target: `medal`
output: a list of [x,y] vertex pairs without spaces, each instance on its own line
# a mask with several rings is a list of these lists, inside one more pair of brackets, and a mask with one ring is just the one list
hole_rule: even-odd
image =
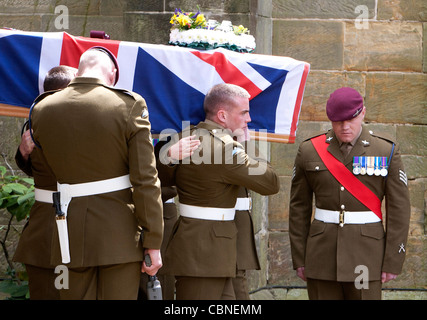
[[359,175],[361,173],[361,169],[359,159],[360,158],[356,156],[354,157],[353,158],[353,172],[355,175]]
[[374,172],[375,176],[380,176],[381,171],[380,168],[380,163],[381,157],[376,157],[374,158],[375,163]]
[[367,174],[366,173],[366,157],[359,157],[361,162],[360,174],[363,175]]
[[388,173],[387,166],[387,157],[382,157],[381,160],[381,168],[380,172],[381,176],[385,177],[385,175],[386,177]]
[[367,157],[367,168],[366,173],[371,176],[372,175],[374,174],[374,157]]

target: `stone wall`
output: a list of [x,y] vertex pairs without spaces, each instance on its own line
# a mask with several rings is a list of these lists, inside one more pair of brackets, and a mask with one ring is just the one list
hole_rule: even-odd
[[[250,288],[255,299],[292,299],[305,298],[304,282],[297,278],[291,264],[288,231],[288,210],[291,172],[298,145],[305,138],[315,133],[327,130],[330,126],[325,113],[325,104],[330,93],[341,86],[352,86],[364,96],[367,109],[366,124],[375,131],[389,134],[400,142],[403,159],[409,179],[412,213],[406,263],[402,274],[396,280],[386,285],[385,298],[394,299],[401,297],[390,289],[414,290],[403,298],[426,299],[427,277],[426,267],[427,255],[426,244],[427,124],[426,106],[427,102],[427,4],[425,0],[398,1],[382,0],[152,0],[106,0],[64,1],[42,0],[36,1],[0,0],[0,25],[34,31],[65,31],[75,35],[88,36],[91,30],[105,30],[113,39],[162,44],[166,44],[168,40],[170,16],[176,7],[192,12],[198,4],[206,16],[220,21],[225,19],[247,26],[256,37],[257,43],[256,53],[288,56],[309,62],[312,68],[308,78],[295,145],[272,143],[270,147],[271,161],[280,175],[281,187],[279,194],[269,197],[254,196],[254,217],[257,243],[263,270],[249,272]],[[0,151],[11,165],[18,142],[22,119],[0,117]],[[68,29],[58,30],[58,18],[61,13],[57,8],[64,4],[68,10]],[[0,165],[5,163],[0,157]]]

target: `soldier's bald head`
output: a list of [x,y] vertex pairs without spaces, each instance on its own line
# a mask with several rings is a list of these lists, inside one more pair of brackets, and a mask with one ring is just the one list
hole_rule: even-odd
[[92,48],[84,52],[81,56],[78,69],[77,76],[95,77],[100,79],[106,83],[106,84],[111,86],[115,84],[116,74],[117,71],[116,66],[111,58],[107,52],[94,48]]

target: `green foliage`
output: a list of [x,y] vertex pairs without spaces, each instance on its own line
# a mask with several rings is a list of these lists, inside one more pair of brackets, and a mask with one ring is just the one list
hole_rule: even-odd
[[9,222],[7,226],[3,226],[0,230],[4,230],[4,237],[0,241],[1,246],[8,265],[8,269],[7,273],[11,279],[0,281],[0,292],[6,293],[9,297],[8,299],[28,299],[29,297],[28,280],[25,272],[16,272],[10,259],[6,244],[8,234],[11,228],[12,220],[15,218],[18,222],[27,218],[32,207],[35,201],[34,194],[34,181],[32,178],[28,178],[11,175],[7,175],[6,167],[0,166],[0,210],[3,209],[10,213]]
[[29,295],[28,278],[26,273],[24,272],[16,274],[15,270],[8,269],[8,273],[11,278],[0,282],[0,291],[8,295],[8,300],[22,300],[29,299]]
[[28,217],[31,208],[35,201],[34,196],[34,180],[31,178],[25,178],[16,176],[6,175],[7,169],[0,165],[0,209],[4,208],[15,217],[18,222]]

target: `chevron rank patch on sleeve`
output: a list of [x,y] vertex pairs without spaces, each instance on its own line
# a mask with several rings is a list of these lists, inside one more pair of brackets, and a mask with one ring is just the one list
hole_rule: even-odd
[[405,172],[401,170],[399,170],[399,177],[402,182],[407,186],[407,176]]

